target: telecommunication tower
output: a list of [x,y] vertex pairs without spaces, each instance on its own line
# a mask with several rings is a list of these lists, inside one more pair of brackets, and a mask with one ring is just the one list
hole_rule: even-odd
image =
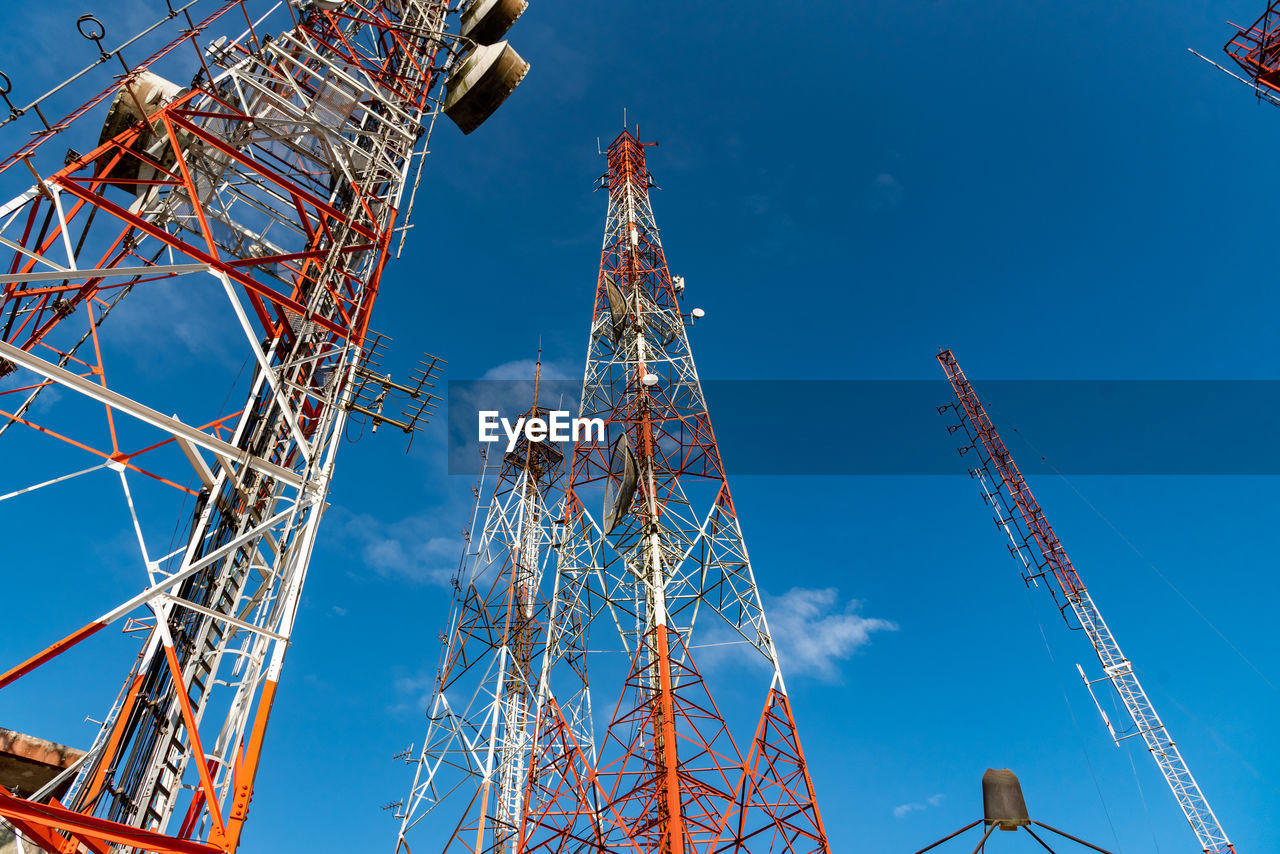
[[[602,187],[609,194],[604,239],[595,294],[579,418],[604,420],[607,435],[575,442],[567,469],[548,626],[537,687],[531,749],[516,852],[830,852],[803,751],[689,345],[686,326],[704,313],[679,307],[684,281],[670,275],[650,204],[645,145],[625,130],[609,145]],[[743,656],[703,674],[694,663],[700,637],[707,645],[735,650]],[[589,686],[605,686],[616,703],[606,725],[594,724]],[[733,696],[732,714],[726,716],[713,698],[716,692]]]
[[[414,778],[407,798],[397,804],[400,821],[397,849],[409,850],[413,830],[425,820],[446,831],[445,851],[455,846],[475,852],[515,852],[532,752],[532,730],[541,664],[551,612],[547,582],[553,582],[555,529],[563,508],[564,452],[551,442],[533,442],[521,435],[513,449],[492,462],[486,452],[462,561],[453,582],[454,595],[438,671],[427,711],[428,727],[421,750],[405,757],[415,766]],[[547,418],[547,410],[539,406],[540,358],[531,407],[525,418]],[[488,475],[496,478],[492,494],[482,491]]]
[[[574,613],[584,635],[553,634],[544,658],[534,760],[521,836],[523,851],[746,852],[830,852],[783,679],[685,329],[702,311],[681,312],[684,281],[669,272],[649,198],[652,181],[641,141],[625,130],[609,145],[602,187],[609,197],[579,416],[607,422],[606,442],[576,442],[568,472],[558,568],[557,613]],[[602,735],[582,745],[575,724],[583,717],[576,670],[559,666],[579,650],[621,649],[609,678],[621,683],[614,712]],[[733,690],[737,704],[763,698],[761,714],[749,716],[750,734],[739,741],[714,698],[712,673],[701,673],[695,663],[696,639],[731,644],[759,668],[739,664],[720,676],[719,690]],[[589,658],[599,688],[603,655]]]
[[[384,268],[406,233],[431,127],[441,111],[468,134],[489,116],[520,81],[529,67],[501,37],[525,8],[525,0],[473,0],[455,7],[440,0],[172,0],[153,26],[113,47],[100,20],[84,14],[76,27],[94,46],[95,60],[65,83],[22,107],[13,104],[10,80],[0,75],[0,92],[13,120],[36,123],[31,140],[0,165],[19,193],[1,206],[0,433],[25,425],[90,457],[95,465],[6,493],[6,502],[45,488],[80,489],[103,475],[121,488],[141,556],[143,590],[0,675],[0,687],[56,669],[55,658],[119,620],[144,639],[131,671],[85,757],[39,793],[22,798],[0,788],[0,814],[29,844],[51,852],[232,852],[241,841],[272,707],[345,425],[358,420],[414,432],[429,414],[435,358],[398,384],[375,369],[383,339],[368,328]],[[249,378],[221,376],[197,354],[183,389],[148,389],[156,405],[143,403],[117,370],[132,344],[180,339],[182,323],[217,324],[223,340],[238,341]],[[221,301],[221,317],[144,312],[123,336],[107,320],[174,279],[186,290],[211,288]],[[118,66],[124,72],[60,120],[45,115],[67,94]],[[174,522],[174,496],[186,500],[187,514],[167,549],[155,545]],[[46,158],[44,145],[57,136],[80,147]],[[70,705],[74,677],[52,688]],[[216,403],[228,386],[241,404]],[[194,75],[186,86],[160,74]],[[161,358],[179,359],[183,348],[175,346]],[[125,57],[155,49],[135,65]],[[146,511],[166,507],[157,524]]]
[[[684,281],[670,275],[651,208],[644,144],[626,130],[609,145],[603,187],[609,195],[579,417],[605,422],[604,439],[585,430],[564,461],[560,451],[525,442],[495,465],[498,486],[474,519],[429,712],[426,744],[412,759],[415,779],[401,810],[397,850],[409,848],[405,833],[434,813],[446,851],[511,852],[674,854],[830,852],[775,649],[741,533],[685,329],[704,312],[679,308]],[[704,675],[694,664],[695,630],[707,646],[736,649],[743,656]],[[607,724],[593,718],[591,687],[604,685],[617,702]],[[719,689],[732,692],[736,714],[724,715],[712,695],[717,676]],[[735,739],[735,723],[748,731]]]
[[[959,422],[949,428],[952,433],[963,432],[969,442],[960,453],[973,452],[977,465],[969,471],[978,482],[983,496],[994,512],[996,524],[1008,535],[1010,552],[1022,566],[1024,582],[1034,584],[1043,579],[1057,602],[1059,591],[1066,602],[1058,605],[1065,621],[1071,613],[1090,641],[1102,667],[1103,675],[1090,681],[1082,667],[1076,665],[1116,745],[1128,737],[1140,737],[1151,754],[1206,854],[1234,854],[1235,850],[1134,671],[1117,642],[969,382],[948,349],[937,356],[957,397],[957,402],[939,408],[940,413],[955,411]],[[1104,681],[1111,683],[1133,722],[1133,730],[1118,733],[1094,695],[1093,684]]]

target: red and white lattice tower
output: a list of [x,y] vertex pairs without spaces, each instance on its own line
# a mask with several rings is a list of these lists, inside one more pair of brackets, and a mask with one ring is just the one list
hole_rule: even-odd
[[[94,464],[68,475],[70,454],[49,450],[50,468],[31,487],[2,490],[5,530],[22,526],[21,505],[34,489],[81,490],[65,506],[108,507],[90,489],[104,484],[119,493],[140,553],[137,593],[26,660],[0,671],[0,690],[19,679],[52,693],[61,706],[105,720],[85,757],[42,791],[20,795],[0,789],[0,815],[32,846],[65,854],[80,851],[231,852],[238,846],[262,760],[264,736],[345,425],[352,418],[414,430],[425,414],[430,366],[404,385],[375,374],[369,360],[378,347],[368,328],[382,273],[407,220],[430,129],[441,110],[467,133],[484,120],[520,80],[528,66],[500,38],[524,7],[524,0],[475,0],[458,8],[440,0],[308,0],[274,3],[239,0],[175,0],[152,28],[110,49],[99,20],[82,16],[79,30],[101,50],[101,59],[67,82],[79,86],[119,64],[125,73],[61,121],[46,120],[55,91],[11,113],[41,120],[31,142],[0,165],[18,195],[0,205],[0,433],[32,426],[51,450],[62,440]],[[144,639],[117,700],[76,698],[78,643],[121,620]],[[176,342],[193,325],[234,346],[248,366],[241,378],[195,353],[180,389],[147,387],[126,365],[131,343],[146,342],[176,364],[186,352]],[[133,311],[127,335],[113,331],[112,316],[176,281],[186,294],[213,294],[199,317]],[[57,136],[81,149],[46,157],[44,144]],[[75,582],[53,542],[43,561]],[[157,547],[174,528],[175,498],[188,501],[170,545]],[[149,44],[156,52],[138,65],[124,59]],[[166,71],[196,76],[184,87],[160,76]],[[398,396],[404,414],[383,412]],[[52,618],[44,643],[60,634]]]
[[[410,850],[416,829],[425,822],[437,833],[440,850],[507,852],[515,851],[532,751],[532,731],[543,652],[553,615],[564,626],[566,617],[550,613],[554,589],[554,538],[563,498],[563,451],[551,442],[532,442],[522,436],[511,451],[487,451],[465,550],[454,584],[454,593],[441,659],[427,712],[427,730],[421,750],[409,759],[416,769],[408,797],[400,803],[398,849]],[[535,405],[523,414],[527,418],[546,418],[547,411]],[[491,494],[483,491],[488,476],[497,477]],[[538,399],[539,376],[535,376],[534,401]]]
[[1235,850],[1172,737],[1073,564],[967,378],[950,350],[943,350],[937,357],[956,395],[956,403],[940,408],[940,412],[954,410],[959,420],[950,432],[963,432],[969,442],[959,452],[973,451],[976,467],[969,472],[979,483],[982,495],[995,514],[995,523],[1009,537],[1011,553],[1022,566],[1025,582],[1030,585],[1044,579],[1056,602],[1059,591],[1066,602],[1058,607],[1065,621],[1071,613],[1090,641],[1104,674],[1091,681],[1077,664],[1080,675],[1095,702],[1094,683],[1109,682],[1123,704],[1134,727],[1118,734],[1100,703],[1098,709],[1117,746],[1124,739],[1138,736],[1151,754],[1205,854],[1235,854]]
[[[576,442],[567,477],[551,629],[543,662],[519,852],[795,852],[830,852],[776,653],[737,518],[685,329],[700,310],[683,316],[679,302],[684,283],[668,270],[649,200],[652,180],[645,161],[645,145],[625,130],[607,148],[608,211],[589,342],[580,416],[607,421],[606,442]],[[696,665],[699,637],[718,646],[734,645],[761,666],[754,669],[740,661],[702,673]],[[593,727],[585,679],[577,660],[588,650],[594,691],[616,707],[606,726]],[[713,698],[717,690],[734,693],[736,709],[726,716]],[[738,721],[743,694],[760,704]]]

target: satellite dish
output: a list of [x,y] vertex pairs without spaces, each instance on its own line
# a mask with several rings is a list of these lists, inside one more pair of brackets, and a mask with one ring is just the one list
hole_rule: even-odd
[[492,45],[480,45],[463,60],[450,74],[445,85],[444,113],[466,134],[471,133],[492,115],[524,78],[530,67],[505,40]]
[[460,13],[460,33],[462,37],[470,39],[481,45],[490,45],[500,40],[527,8],[527,0],[471,0]]
[[611,533],[628,510],[634,497],[638,481],[638,468],[634,455],[630,449],[627,435],[624,431],[614,443],[610,452],[609,469],[609,478],[606,483],[604,502],[604,519],[603,530],[606,535]]
[[620,343],[622,333],[627,325],[627,316],[625,298],[615,278],[608,273],[603,273],[611,321],[611,338],[615,344]]
[[216,63],[220,63],[225,57],[225,47],[228,41],[227,36],[220,36],[209,43],[205,50],[205,54],[208,58]]

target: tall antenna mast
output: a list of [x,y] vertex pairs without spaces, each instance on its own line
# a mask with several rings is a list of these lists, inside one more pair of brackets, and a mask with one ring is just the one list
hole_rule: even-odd
[[[429,381],[441,362],[433,358],[402,384],[375,370],[384,339],[368,328],[383,272],[413,204],[409,176],[419,169],[438,112],[470,133],[500,105],[529,68],[501,38],[524,2],[469,3],[460,13],[443,0],[263,2],[259,0],[177,0],[140,36],[116,44],[91,14],[77,22],[97,61],[25,107],[12,104],[10,79],[0,74],[0,94],[11,110],[8,121],[38,122],[30,142],[0,164],[17,195],[0,206],[0,380],[0,434],[18,425],[37,429],[29,442],[63,440],[96,465],[4,496],[9,500],[42,488],[81,489],[65,512],[97,515],[104,503],[89,490],[91,476],[121,490],[139,548],[144,590],[0,674],[0,689],[23,677],[37,682],[67,709],[81,709],[76,679],[56,676],[57,658],[109,625],[120,622],[144,639],[123,688],[104,717],[105,697],[85,710],[104,720],[85,757],[56,782],[70,790],[58,800],[50,787],[27,798],[0,789],[0,815],[30,844],[48,851],[230,853],[239,845],[262,758],[266,730],[346,424],[361,420],[417,431],[433,401]],[[183,379],[149,406],[129,392],[129,371],[109,369],[145,345],[163,348],[157,361],[184,367]],[[129,331],[104,322],[179,276],[185,298],[204,292],[218,311],[145,306]],[[183,340],[189,328],[237,345],[250,377],[242,383]],[[125,72],[66,117],[49,120],[49,97],[107,74],[117,60]],[[159,39],[166,27],[172,39],[136,65],[124,57]],[[193,507],[169,542],[177,496]],[[43,145],[59,135],[83,151],[47,152]],[[195,67],[188,86],[160,75]],[[229,386],[232,406],[216,402]],[[82,525],[65,525],[75,543]],[[209,40],[215,25],[229,34]]]
[[[678,300],[684,284],[670,275],[649,200],[652,181],[645,160],[645,145],[625,129],[607,150],[608,207],[579,416],[604,420],[608,435],[576,441],[568,476],[558,558],[555,612],[575,619],[554,622],[543,658],[533,756],[519,847],[520,852],[614,852],[688,854],[725,851],[830,854],[778,659],[737,519],[685,328],[702,310],[683,315]],[[582,649],[592,653],[593,689],[613,685],[618,701],[608,726],[583,736],[585,684],[568,664]],[[716,685],[736,691],[759,689],[764,711],[739,743],[713,697]],[[700,673],[694,662],[694,635],[741,652],[741,664],[717,675]]]
[[[534,712],[548,625],[553,618],[548,583],[563,486],[563,452],[552,443],[531,441],[522,434],[515,447],[486,469],[497,475],[493,492],[485,497],[477,487],[477,507],[459,572],[440,666],[428,712],[427,731],[421,751],[411,761],[416,769],[407,800],[402,802],[397,848],[410,849],[410,839],[424,820],[447,830],[439,840],[441,850],[461,849],[498,854],[515,853],[532,753]],[[539,406],[540,355],[534,373],[534,401],[525,418],[545,418],[548,412]]]
[[958,400],[939,411],[955,410],[960,420],[950,432],[964,431],[969,443],[961,452],[975,451],[978,466],[969,473],[978,480],[984,497],[995,513],[997,522],[1011,540],[1011,552],[1021,561],[1028,584],[1048,577],[1050,593],[1060,592],[1067,602],[1059,608],[1066,620],[1068,608],[1087,635],[1102,666],[1104,675],[1093,681],[1076,665],[1092,697],[1094,683],[1108,681],[1118,694],[1134,724],[1134,731],[1118,735],[1099,703],[1099,711],[1116,744],[1127,737],[1140,736],[1156,762],[1206,854],[1235,854],[1233,847],[1172,738],[1110,630],[970,384],[950,351],[946,350],[937,355]]

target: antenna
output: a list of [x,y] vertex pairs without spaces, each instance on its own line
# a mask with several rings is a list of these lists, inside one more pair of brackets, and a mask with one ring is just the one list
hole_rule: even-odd
[[621,432],[612,446],[609,461],[609,476],[606,486],[604,501],[603,531],[606,535],[612,533],[623,518],[627,515],[638,486],[638,471],[636,459],[630,448],[630,443],[626,432]]
[[923,854],[981,824],[985,824],[986,830],[974,852],[984,851],[989,838],[995,830],[1014,832],[1021,830],[1030,834],[1041,847],[1050,852],[1054,850],[1031,828],[1032,824],[1086,848],[1105,854],[1111,854],[1104,849],[1034,819],[1030,817],[1018,778],[1010,769],[988,769],[982,777],[982,787],[984,816],[915,853]]
[[[551,632],[564,629],[551,621],[578,619],[552,610],[556,555],[553,545],[553,526],[563,513],[563,454],[550,442],[531,442],[522,436],[513,450],[502,455],[499,465],[483,468],[474,492],[476,501],[455,580],[451,617],[440,636],[441,660],[428,708],[448,712],[430,721],[422,753],[411,761],[415,774],[404,803],[397,849],[410,850],[409,833],[424,822],[446,833],[447,841],[436,849],[455,850],[457,842],[488,852],[527,850],[516,846],[534,747],[535,715],[545,698],[539,691],[542,661]],[[492,766],[456,760],[460,755],[489,755]],[[491,492],[482,491],[483,478],[490,472],[497,473]],[[540,377],[541,341],[535,369],[535,389]],[[590,736],[580,728],[576,736],[580,743]],[[531,412],[538,411],[536,394]],[[578,682],[585,689],[585,673]]]
[[[442,398],[426,390],[436,388],[434,383],[447,361],[426,352],[410,373],[408,384],[393,382],[390,373],[381,373],[381,360],[388,351],[390,339],[380,333],[371,332],[372,340],[367,346],[365,360],[354,368],[356,383],[350,399],[344,404],[347,411],[360,414],[372,424],[372,433],[376,434],[382,424],[390,424],[410,435],[423,429],[429,421],[430,411],[436,408]],[[384,414],[388,402],[396,403],[400,416],[394,417]]]
[[[984,496],[997,515],[997,525],[1010,537],[1011,552],[1020,557],[1028,553],[1037,557],[1030,579],[1049,578],[1046,584],[1056,601],[1059,592],[1066,601],[1058,607],[1065,621],[1070,610],[1088,637],[1105,674],[1099,681],[1108,681],[1117,692],[1144,743],[1152,755],[1198,839],[1202,850],[1211,854],[1234,854],[1234,849],[1166,727],[1099,610],[971,385],[949,349],[936,355],[956,395],[957,403],[938,408],[940,413],[954,411],[969,444],[958,449],[962,456],[971,450],[979,463],[970,473],[981,481]],[[1092,696],[1094,684],[1079,670]],[[1115,736],[1110,720],[1102,713],[1108,730]]]
[[[639,853],[708,851],[746,851],[827,854],[832,850],[823,826],[785,686],[747,554],[651,205],[647,147],[628,129],[624,126],[606,151],[608,206],[600,269],[596,276],[579,420],[599,420],[608,433],[580,436],[572,451],[558,540],[555,643],[545,648],[536,743],[530,751],[521,839],[528,850],[565,851],[600,847],[593,840]],[[736,632],[743,653],[764,666],[705,674],[696,669],[698,631],[711,638],[718,628]],[[759,719],[725,721],[713,697],[723,691],[762,698]],[[575,675],[591,658],[593,692],[612,689],[604,703],[617,711],[606,727],[591,726],[589,697]],[[738,723],[748,724],[736,745],[731,731]]]

